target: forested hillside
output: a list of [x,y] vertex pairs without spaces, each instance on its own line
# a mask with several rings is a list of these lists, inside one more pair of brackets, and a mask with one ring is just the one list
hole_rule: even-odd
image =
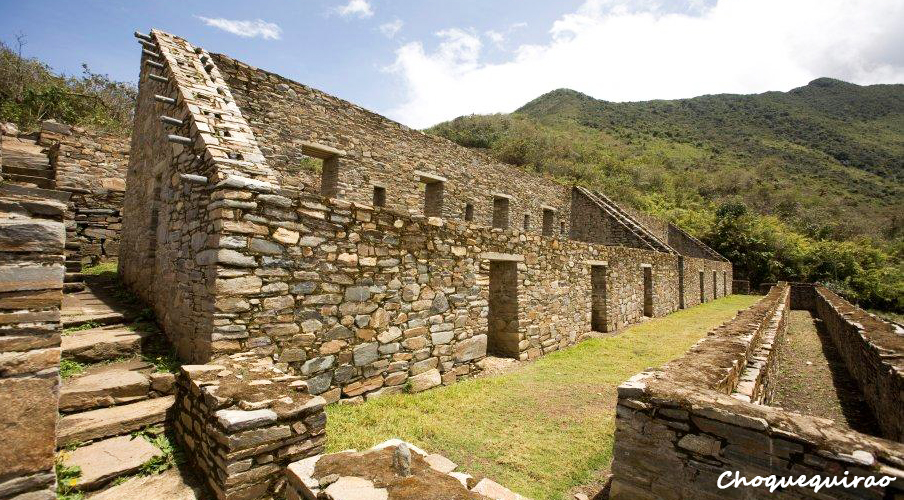
[[751,95],[713,95],[681,100],[616,103],[599,100],[565,88],[541,96],[509,115],[468,116],[436,125],[428,130],[466,146],[487,149],[501,160],[602,190],[625,203],[676,222],[733,260],[738,274],[756,283],[781,279],[820,280],[866,306],[895,310],[904,310],[904,116],[904,85],[860,86],[823,77],[795,90]]

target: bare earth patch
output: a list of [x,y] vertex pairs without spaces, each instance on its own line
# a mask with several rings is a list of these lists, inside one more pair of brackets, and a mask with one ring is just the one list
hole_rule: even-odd
[[789,317],[788,330],[780,348],[778,369],[774,380],[775,392],[771,404],[796,412],[830,419],[855,430],[869,434],[878,435],[878,429],[874,417],[863,399],[857,383],[851,378],[827,332],[823,328],[820,320],[805,310],[792,310]]

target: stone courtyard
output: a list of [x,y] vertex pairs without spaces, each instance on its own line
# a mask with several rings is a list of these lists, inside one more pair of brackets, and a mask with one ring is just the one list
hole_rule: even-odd
[[[141,52],[139,90],[131,143],[48,121],[36,136],[3,135],[3,197],[0,201],[0,402],[0,435],[9,445],[1,453],[0,498],[54,498],[67,468],[81,471],[70,487],[98,498],[134,497],[155,489],[167,498],[524,499],[490,478],[467,474],[445,457],[397,440],[360,452],[325,453],[327,405],[360,403],[385,396],[418,393],[480,375],[488,356],[528,362],[587,340],[731,294],[732,263],[678,227],[620,206],[603,193],[557,182],[407,127],[328,94],[193,45],[174,35],[156,30],[135,34]],[[620,388],[611,498],[699,498],[720,496],[701,481],[719,467],[854,470],[903,476],[900,333],[820,287],[779,283],[761,301],[715,331],[676,363],[638,376]],[[791,308],[813,310],[827,326],[855,386],[878,419],[881,437],[830,428],[824,438],[771,404],[773,371],[785,327],[784,313]],[[171,444],[185,452],[183,467],[148,480],[116,482],[172,454]],[[119,259],[116,281],[83,273],[83,267]],[[892,498],[902,492],[900,483],[865,497]],[[61,379],[61,370],[84,370]]]

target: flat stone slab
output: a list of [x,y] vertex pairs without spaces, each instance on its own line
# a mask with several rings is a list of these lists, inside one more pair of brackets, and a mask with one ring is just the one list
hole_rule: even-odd
[[161,474],[144,477],[137,477],[107,489],[95,495],[91,496],[91,500],[121,500],[126,499],[149,500],[207,500],[209,496],[195,478],[188,473],[184,473],[178,469],[169,469]]
[[124,405],[109,407],[65,416],[60,419],[58,427],[57,442],[58,447],[63,447],[70,444],[125,434],[149,425],[163,422],[166,418],[167,410],[174,404],[175,396],[167,396]]
[[149,384],[148,378],[138,372],[120,369],[104,371],[97,373],[64,380],[60,394],[60,411],[67,412],[111,406],[140,400],[148,398]]
[[94,362],[114,359],[132,355],[139,352],[143,339],[155,334],[154,332],[133,331],[121,326],[110,326],[80,331],[62,336],[62,356],[66,359],[72,359],[84,362]]
[[77,480],[76,489],[88,491],[97,489],[115,478],[135,472],[146,462],[156,456],[162,455],[162,451],[142,437],[120,436],[93,443],[77,449],[64,455],[64,464],[69,467],[76,466],[80,467],[82,473]]

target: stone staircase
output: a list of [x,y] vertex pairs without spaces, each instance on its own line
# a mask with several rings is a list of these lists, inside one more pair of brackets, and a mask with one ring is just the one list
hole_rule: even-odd
[[[45,147],[39,144],[36,134],[15,136],[3,135],[0,144],[0,156],[2,163],[1,171],[4,184],[44,189],[49,197],[68,201],[70,193],[56,190],[55,172]],[[64,283],[64,292],[77,291],[85,289],[80,258],[80,245],[77,241],[74,221],[67,220],[65,253],[66,257],[66,273]]]
[[5,181],[21,185],[46,189],[51,189],[55,188],[54,172],[44,148],[37,143],[37,138],[33,136],[13,136],[3,135],[2,140],[2,173]]
[[118,283],[114,280],[91,279],[83,291],[65,294],[61,317],[65,330],[62,339],[62,355],[64,371],[74,364],[82,373],[63,377],[60,393],[60,418],[57,429],[57,446],[62,464],[68,468],[79,467],[80,473],[69,489],[87,492],[102,490],[119,478],[137,474],[148,461],[161,460],[166,451],[157,446],[155,437],[164,434],[168,411],[174,402],[174,374],[156,368],[162,356],[167,356],[168,348],[161,334],[151,322],[131,322],[137,314],[117,298]]

